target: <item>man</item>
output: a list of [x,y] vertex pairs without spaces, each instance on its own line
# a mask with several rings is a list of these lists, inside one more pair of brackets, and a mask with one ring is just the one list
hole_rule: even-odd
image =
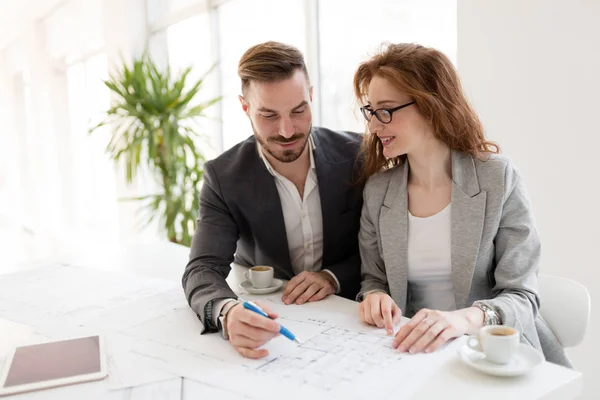
[[360,287],[360,259],[357,240],[362,202],[362,187],[356,185],[356,161],[361,139],[358,134],[336,132],[312,126],[311,108],[312,90],[303,56],[296,48],[276,42],[268,42],[251,47],[240,59],[238,70],[242,83],[241,104],[250,121],[254,135],[205,165],[204,181],[200,196],[199,217],[191,248],[190,260],[183,275],[183,284],[188,301],[203,323],[205,332],[220,331],[244,357],[257,358],[267,356],[267,351],[259,348],[279,333],[279,324],[245,309],[225,281],[233,261],[246,266],[269,265],[274,268],[276,277],[290,280],[285,288],[282,299],[285,304],[317,301],[336,293],[353,300]]

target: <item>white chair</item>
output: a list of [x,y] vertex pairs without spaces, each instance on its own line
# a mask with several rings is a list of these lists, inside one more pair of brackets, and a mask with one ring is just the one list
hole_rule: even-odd
[[541,303],[540,313],[555,335],[563,347],[574,347],[578,345],[583,341],[590,318],[590,314],[591,302],[589,293],[586,287],[579,283],[573,280],[561,277],[541,274],[538,278]]

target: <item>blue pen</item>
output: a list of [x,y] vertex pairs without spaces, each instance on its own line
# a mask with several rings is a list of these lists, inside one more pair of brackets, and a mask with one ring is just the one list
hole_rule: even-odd
[[[245,301],[243,304],[244,308],[245,308],[252,311],[257,313],[267,318],[269,318],[268,314],[263,311],[259,306],[254,303],[250,301]],[[291,340],[296,342],[301,345],[301,342],[287,329],[284,326],[280,325],[280,334],[286,337]]]

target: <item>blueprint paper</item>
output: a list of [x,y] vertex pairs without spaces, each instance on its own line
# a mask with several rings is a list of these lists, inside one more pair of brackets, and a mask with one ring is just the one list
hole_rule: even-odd
[[[356,399],[380,396],[392,396],[401,392],[404,397],[410,397],[449,357],[455,357],[455,350],[449,346],[442,351],[431,355],[410,355],[401,353],[391,348],[392,337],[384,335],[383,330],[365,326],[358,321],[358,316],[351,316],[334,311],[326,311],[324,305],[290,306],[278,305],[277,294],[270,298],[262,296],[263,305],[270,301],[270,307],[280,315],[279,322],[297,335],[304,342],[299,345],[281,336],[268,343],[265,347],[269,352],[269,356],[261,360],[251,360],[241,357],[230,344],[217,335],[199,335],[201,325],[191,310],[181,310],[125,330],[121,333],[134,339],[136,354],[147,357],[147,362],[160,369],[244,396],[264,399],[299,398]],[[353,303],[344,305],[340,307],[356,307]]]

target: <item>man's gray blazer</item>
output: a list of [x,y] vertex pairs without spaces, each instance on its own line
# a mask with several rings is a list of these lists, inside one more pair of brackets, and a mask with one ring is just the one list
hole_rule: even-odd
[[[199,215],[196,231],[191,246],[190,259],[183,276],[183,285],[189,304],[203,322],[205,330],[216,331],[211,317],[213,301],[225,298],[238,298],[225,282],[235,255],[235,262],[244,266],[269,265],[274,266],[276,278],[291,279],[294,275],[291,263],[282,209],[274,178],[268,171],[258,152],[255,137],[250,138],[205,164],[204,181],[200,194]],[[357,160],[361,139],[360,135],[314,127],[312,133],[315,144],[314,155],[322,211],[323,231],[323,249],[322,268],[333,272],[340,283],[342,296],[354,299],[360,287],[360,259],[358,247],[358,235],[362,202],[362,187],[357,184]]]
[[[543,350],[546,360],[570,367],[570,363],[557,339],[538,313],[540,305],[537,284],[541,245],[524,185],[516,169],[508,159],[499,155],[492,155],[488,161],[482,161],[463,153],[452,152],[451,260],[452,278],[457,308],[467,308],[480,299],[498,311],[504,324],[515,328],[522,333],[522,341]],[[362,260],[362,282],[361,293],[376,289],[388,292],[408,318],[418,311],[407,309],[410,303],[407,281],[407,253],[408,231],[407,186],[409,164],[405,163],[397,167],[374,176],[366,183],[359,241]]]

